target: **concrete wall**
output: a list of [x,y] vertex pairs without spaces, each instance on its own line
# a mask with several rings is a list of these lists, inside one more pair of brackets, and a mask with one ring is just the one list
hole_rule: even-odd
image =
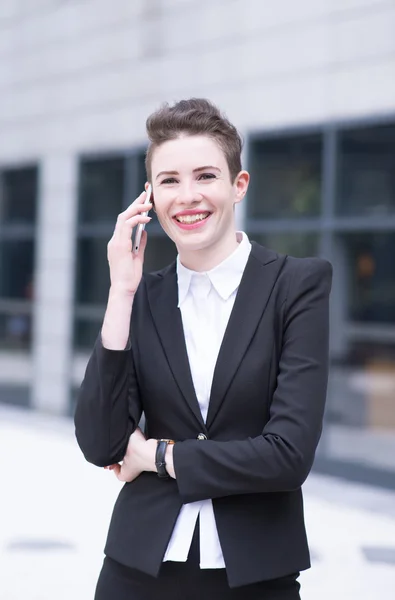
[[[0,382],[10,382],[18,371],[33,385],[33,403],[44,410],[63,411],[67,407],[71,365],[71,330],[74,269],[77,168],[80,152],[127,148],[145,142],[145,117],[162,101],[205,95],[218,103],[245,134],[251,131],[393,113],[395,106],[395,0],[202,0],[3,0],[0,5],[0,166],[35,160],[40,166],[40,206],[37,242],[35,331],[32,357],[0,358]],[[74,365],[76,380],[82,368]]]

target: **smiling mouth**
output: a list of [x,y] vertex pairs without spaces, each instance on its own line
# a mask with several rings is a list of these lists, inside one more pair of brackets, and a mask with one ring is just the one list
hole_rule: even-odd
[[175,219],[179,222],[185,224],[193,224],[202,221],[206,219],[210,216],[211,212],[204,212],[200,213],[191,215],[183,215],[175,216]]

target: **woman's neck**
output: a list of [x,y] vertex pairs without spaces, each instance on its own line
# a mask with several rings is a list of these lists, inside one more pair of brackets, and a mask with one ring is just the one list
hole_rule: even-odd
[[199,250],[186,251],[182,249],[179,249],[179,257],[182,265],[191,270],[198,272],[206,272],[216,267],[232,254],[238,248],[238,243],[236,231],[232,231],[225,240],[223,237],[218,243]]

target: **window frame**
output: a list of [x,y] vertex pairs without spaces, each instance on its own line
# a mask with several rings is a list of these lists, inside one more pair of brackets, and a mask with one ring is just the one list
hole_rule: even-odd
[[[322,193],[321,216],[317,219],[267,219],[258,221],[248,217],[248,210],[244,210],[246,231],[250,233],[308,233],[315,230],[320,238],[318,255],[327,258],[336,266],[337,262],[336,249],[336,238],[339,234],[380,232],[395,233],[395,215],[344,216],[336,214],[335,200],[338,189],[339,133],[346,130],[395,124],[395,110],[389,113],[359,118],[330,120],[325,122],[306,126],[286,127],[273,131],[269,129],[254,130],[247,135],[246,165],[248,170],[251,149],[250,140],[265,137],[300,135],[320,129],[324,134],[323,153]],[[332,398],[328,390],[328,399],[324,431],[315,459],[314,469],[319,472],[342,477],[356,481],[367,481],[373,484],[395,490],[394,472],[385,467],[359,462],[346,456],[336,456],[331,451],[331,429],[328,425],[337,425],[336,408],[332,403]],[[346,321],[345,337],[351,345],[360,341],[395,345],[395,324],[360,323],[355,321]],[[342,357],[331,352],[332,364],[343,364]],[[339,269],[335,268],[333,292],[338,285]],[[331,313],[334,304],[332,296]]]
[[[6,162],[0,163],[0,206],[2,202],[4,179],[4,174],[9,171],[23,171],[29,169],[34,169],[36,178],[35,182],[34,199],[35,204],[34,211],[34,219],[29,223],[7,223],[2,220],[2,213],[0,209],[0,244],[9,241],[15,241],[19,242],[23,241],[32,242],[33,246],[33,261],[32,278],[34,281],[37,270],[37,254],[36,250],[37,232],[39,224],[39,206],[42,175],[40,161],[31,159],[27,161],[19,162]],[[24,298],[16,298],[0,296],[0,316],[25,315],[30,316],[30,325],[31,329],[27,345],[17,349],[1,344],[1,351],[15,352],[26,354],[30,354],[32,350],[33,340],[33,318],[34,296],[30,299]]]
[[[356,233],[385,232],[395,232],[395,215],[386,215],[344,216],[336,214],[336,196],[338,188],[339,142],[340,134],[345,131],[387,125],[395,125],[395,111],[389,113],[360,118],[329,120],[323,123],[316,122],[304,125],[290,126],[274,129],[258,129],[247,132],[247,145],[246,157],[247,171],[252,161],[253,145],[258,141],[312,135],[321,133],[323,137],[322,155],[322,165],[321,214],[315,217],[258,219],[250,216],[248,209],[249,198],[247,192],[244,225],[247,232],[252,235],[265,234],[309,233],[316,232],[319,237],[319,249],[318,256],[326,258],[330,261],[334,262],[334,245],[338,234]],[[360,339],[365,326],[367,336],[371,336],[372,327],[367,323],[350,322],[348,333],[351,338],[356,330]],[[388,324],[391,329],[393,324]]]
[[[81,239],[89,240],[106,238],[110,240],[116,222],[100,223],[80,223],[80,195],[81,167],[82,161],[87,160],[91,161],[121,158],[125,159],[125,177],[122,204],[122,211],[127,208],[143,190],[138,188],[139,182],[139,161],[146,150],[146,145],[137,145],[132,148],[119,148],[89,152],[84,152],[77,155],[76,159],[79,166],[77,193],[78,197],[77,219],[75,235],[76,257],[78,257],[78,244]],[[76,259],[73,307],[73,324],[72,345],[74,353],[84,353],[89,351],[90,347],[82,345],[76,343],[76,336],[75,329],[77,320],[100,324],[106,308],[105,304],[91,303],[82,303],[77,300],[77,261]],[[165,238],[166,234],[158,223],[152,222],[150,226],[150,235],[160,238]]]

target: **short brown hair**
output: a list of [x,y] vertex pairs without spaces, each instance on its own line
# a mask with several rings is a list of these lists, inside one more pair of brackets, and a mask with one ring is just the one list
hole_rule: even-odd
[[232,183],[241,169],[241,161],[242,139],[237,130],[215,105],[206,99],[192,98],[187,100],[182,100],[171,106],[167,103],[163,104],[160,108],[149,116],[146,122],[146,129],[150,143],[147,149],[145,163],[148,180],[151,181],[151,163],[154,150],[166,141],[175,139],[183,135],[204,135],[208,136],[217,142],[224,153],[229,169]]

